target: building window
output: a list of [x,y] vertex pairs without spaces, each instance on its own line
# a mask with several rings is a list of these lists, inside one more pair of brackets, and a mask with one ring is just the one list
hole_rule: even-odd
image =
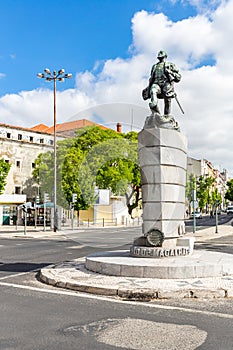
[[20,168],[20,161],[16,161],[16,167],[19,168]]
[[21,187],[19,186],[15,186],[15,194],[21,194]]
[[32,163],[32,169],[36,168],[35,167],[35,163]]
[[31,141],[29,142],[33,142],[33,136],[30,136],[29,140]]
[[54,141],[52,140],[50,140],[50,145],[53,145],[54,143]]
[[9,160],[7,159],[4,161],[7,163],[9,163]]
[[11,133],[8,132],[7,134],[7,138],[11,138]]
[[18,140],[22,140],[22,134],[18,134]]
[[44,143],[44,139],[40,139],[40,142],[41,144]]

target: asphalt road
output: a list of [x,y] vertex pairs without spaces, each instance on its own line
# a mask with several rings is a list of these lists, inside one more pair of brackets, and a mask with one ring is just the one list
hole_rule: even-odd
[[[67,239],[72,240],[83,246],[92,247],[102,249],[114,249],[125,246],[125,248],[130,246],[134,239],[142,235],[141,225],[140,227],[134,226],[136,227],[125,227],[85,228],[80,227],[79,229],[70,230],[66,230],[62,231],[64,235]],[[210,226],[216,226],[216,217],[210,218],[209,215],[204,215],[202,219],[196,219],[196,231],[206,228]],[[222,214],[218,216],[218,225],[224,224],[232,219],[232,215]],[[193,219],[188,219],[190,220],[185,220],[186,232],[188,233],[193,231]]]
[[[37,280],[37,272],[42,266],[79,257],[101,248],[87,246],[67,237],[57,240],[23,238],[0,239],[0,350],[6,350],[18,349],[23,350],[94,350],[123,349],[158,350],[191,349],[233,350],[233,303],[231,299],[201,300],[196,299],[168,300],[163,300],[147,303],[126,301],[115,298],[108,298],[55,288],[44,284]],[[233,254],[233,235],[208,241],[203,245],[199,244],[198,249],[210,249]],[[135,233],[129,231],[130,236]]]
[[[196,219],[196,229],[197,231],[205,228],[211,226],[216,226],[216,218],[215,216],[211,218],[210,217],[209,215],[204,215],[202,219]],[[219,215],[218,214],[217,223],[219,225],[224,224],[231,220],[232,219],[232,215],[228,215],[224,213]],[[187,219],[189,220],[185,220],[186,232],[193,232],[193,219]]]

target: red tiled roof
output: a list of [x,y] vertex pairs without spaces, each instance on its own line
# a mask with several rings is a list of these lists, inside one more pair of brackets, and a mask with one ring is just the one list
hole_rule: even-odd
[[94,126],[96,125],[100,127],[105,130],[109,128],[91,121],[84,119],[80,119],[82,120],[78,120],[67,122],[60,124],[57,125],[57,130],[58,132],[63,131],[74,130],[82,128],[86,126]]
[[42,132],[49,128],[47,125],[43,124],[39,124],[31,128],[30,129],[34,131],[38,131]]
[[[56,129],[57,133],[64,133],[64,134],[69,131],[74,131],[78,129],[82,128],[86,126],[98,126],[106,131],[108,128],[104,126],[91,121],[84,119],[80,119],[82,120],[76,120],[68,122],[62,123],[56,125]],[[48,133],[52,134],[54,131],[54,127],[49,127],[43,124],[39,124],[31,128],[31,130],[35,131],[39,131]]]

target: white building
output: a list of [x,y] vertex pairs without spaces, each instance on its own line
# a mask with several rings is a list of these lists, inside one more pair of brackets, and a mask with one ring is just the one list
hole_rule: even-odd
[[36,131],[32,129],[19,127],[5,124],[0,124],[0,159],[4,159],[5,161],[10,163],[11,167],[7,179],[7,183],[3,193],[0,197],[0,225],[3,223],[8,224],[10,219],[15,215],[16,206],[23,203],[27,200],[29,201],[34,199],[38,192],[38,186],[32,181],[32,173],[35,160],[39,154],[53,149],[53,136],[51,133]]

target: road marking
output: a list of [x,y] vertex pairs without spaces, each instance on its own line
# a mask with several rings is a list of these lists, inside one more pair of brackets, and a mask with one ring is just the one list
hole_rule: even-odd
[[21,276],[29,273],[30,272],[35,272],[40,270],[40,268],[34,270],[18,273],[14,274],[5,276],[4,277],[0,277],[0,280],[8,279],[9,278]]
[[233,315],[214,312],[201,310],[184,308],[180,307],[173,306],[161,305],[151,304],[133,301],[126,301],[109,298],[103,296],[95,295],[89,295],[80,292],[50,289],[43,289],[36,287],[29,286],[16,284],[12,283],[2,282],[0,280],[0,286],[11,287],[11,288],[22,289],[36,292],[54,294],[59,295],[63,295],[76,297],[99,300],[115,303],[118,303],[132,305],[143,306],[143,308],[150,308],[177,311],[203,315],[221,317],[219,318],[233,319]]

